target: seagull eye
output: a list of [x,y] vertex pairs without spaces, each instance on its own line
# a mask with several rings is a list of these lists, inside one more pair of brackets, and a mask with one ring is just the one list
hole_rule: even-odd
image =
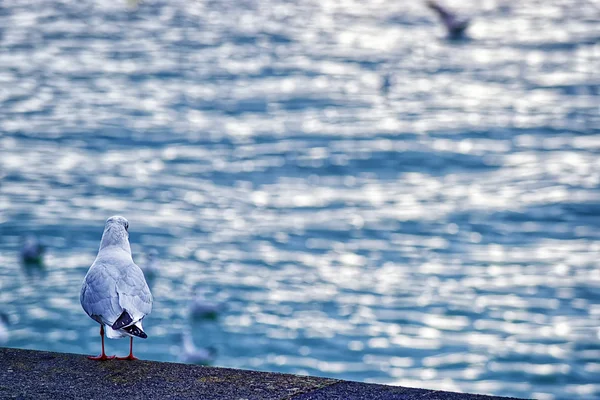
[[125,229],[128,230],[129,225],[127,221],[125,224]]

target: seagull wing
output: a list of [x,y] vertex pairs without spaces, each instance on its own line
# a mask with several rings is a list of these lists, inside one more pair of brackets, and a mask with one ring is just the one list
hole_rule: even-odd
[[85,312],[93,319],[100,323],[110,325],[118,318],[122,311],[118,298],[117,292],[116,277],[106,265],[102,263],[94,263],[86,275],[82,287],[80,294],[80,302]]
[[121,270],[122,273],[116,283],[116,291],[118,298],[118,303],[121,309],[127,311],[130,315],[133,321],[130,325],[134,324],[142,319],[151,312],[153,299],[149,288],[145,280],[143,272],[135,263],[132,262]]

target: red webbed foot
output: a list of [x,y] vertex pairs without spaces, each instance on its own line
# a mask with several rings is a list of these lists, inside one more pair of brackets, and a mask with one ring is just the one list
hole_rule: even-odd
[[132,355],[134,354],[129,354],[128,356],[124,357],[116,357],[116,360],[140,360],[136,357]]

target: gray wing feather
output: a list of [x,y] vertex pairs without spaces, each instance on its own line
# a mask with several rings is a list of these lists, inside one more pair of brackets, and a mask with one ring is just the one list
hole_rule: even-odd
[[118,318],[122,311],[118,301],[118,297],[116,291],[115,279],[108,272],[105,268],[97,267],[93,266],[85,277],[80,296],[81,305],[86,313],[98,322],[110,323]]
[[114,268],[108,263],[93,264],[84,280],[80,295],[81,305],[88,315],[98,322],[111,325],[117,320],[125,309],[129,312],[135,323],[151,312],[152,306],[152,297],[142,271],[138,266],[132,263],[123,268]]
[[152,296],[141,269],[133,262],[126,269],[127,273],[122,275],[117,282],[116,289],[118,296],[119,306],[128,311],[135,322],[139,321],[146,315],[150,313],[152,309]]

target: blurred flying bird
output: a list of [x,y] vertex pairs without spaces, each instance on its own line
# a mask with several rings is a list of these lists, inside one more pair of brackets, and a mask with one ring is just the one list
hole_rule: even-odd
[[188,363],[202,365],[208,365],[213,363],[216,357],[217,352],[215,348],[211,346],[204,348],[200,348],[196,347],[193,341],[192,335],[188,327],[180,334],[181,344],[181,350],[179,356],[179,360],[184,363]]
[[21,260],[23,264],[28,265],[36,265],[43,266],[43,259],[46,248],[36,237],[32,235],[27,235],[23,241],[20,253]]
[[440,5],[440,4],[433,0],[428,0],[426,3],[428,7],[435,11],[438,15],[445,27],[447,31],[449,38],[454,39],[462,38],[464,34],[469,25],[470,21],[468,18],[458,16],[454,13]]
[[151,312],[153,299],[141,269],[133,262],[128,237],[129,222],[123,217],[117,215],[109,218],[106,222],[97,257],[85,276],[81,290],[80,301],[83,308],[90,317],[100,324],[100,332],[102,343],[102,353],[96,357],[87,357],[94,360],[105,360],[115,358],[104,353],[104,332],[108,338],[115,339],[130,336],[130,354],[125,357],[116,357],[120,359],[135,360],[132,349],[133,343],[133,337],[148,338],[142,327],[142,319]]

